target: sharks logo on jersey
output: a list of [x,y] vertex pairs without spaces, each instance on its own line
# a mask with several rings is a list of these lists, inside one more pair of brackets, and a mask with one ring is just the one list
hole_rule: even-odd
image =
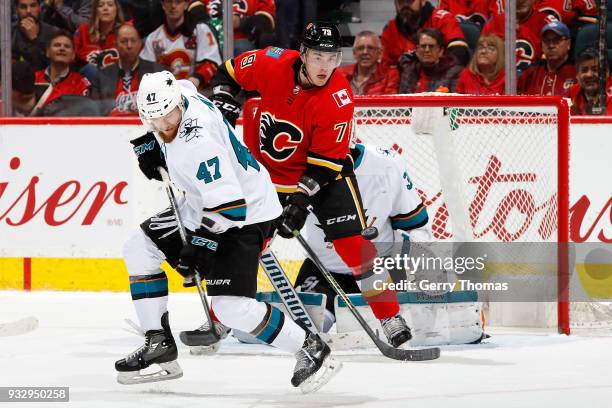
[[179,134],[179,138],[185,138],[186,143],[191,140],[200,136],[199,129],[202,129],[203,127],[198,125],[197,119],[190,118],[185,120]]

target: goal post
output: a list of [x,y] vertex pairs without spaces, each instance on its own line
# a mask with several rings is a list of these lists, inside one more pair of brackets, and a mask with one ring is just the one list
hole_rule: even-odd
[[[399,155],[407,162],[410,180],[427,206],[435,241],[511,243],[545,242],[556,246],[557,275],[556,326],[560,333],[570,334],[569,253],[569,109],[567,101],[559,97],[423,95],[396,95],[355,98],[354,135],[358,141],[375,145]],[[273,248],[290,278],[294,280],[304,256],[292,241],[278,240]],[[259,99],[250,99],[244,107],[244,132],[258,132]],[[257,290],[270,290],[269,284],[260,272]]]

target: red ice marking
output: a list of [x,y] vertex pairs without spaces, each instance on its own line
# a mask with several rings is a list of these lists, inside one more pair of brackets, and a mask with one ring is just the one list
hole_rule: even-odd
[[24,259],[24,264],[23,289],[27,291],[31,291],[31,258],[27,257],[25,258]]

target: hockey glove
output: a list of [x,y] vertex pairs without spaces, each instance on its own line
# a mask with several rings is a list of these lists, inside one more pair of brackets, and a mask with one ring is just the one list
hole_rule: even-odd
[[210,99],[217,107],[221,112],[226,120],[234,127],[236,126],[236,122],[240,114],[241,108],[241,104],[234,99],[230,94],[224,92],[222,93],[217,93],[212,95]]
[[144,135],[129,142],[134,146],[134,151],[137,157],[139,167],[144,174],[149,179],[162,180],[161,176],[157,168],[160,166],[167,169],[166,163],[159,144],[152,133],[150,131]]
[[205,276],[214,265],[214,259],[218,246],[218,242],[205,236],[211,234],[203,234],[203,230],[199,229],[193,234],[189,234],[187,244],[181,250],[176,269],[183,277],[190,277],[197,273],[201,276]]
[[293,238],[293,231],[302,229],[309,213],[310,202],[309,198],[305,193],[297,192],[290,195],[287,199],[287,204],[283,210],[282,214],[276,222],[276,226],[278,230],[279,235],[284,238]]

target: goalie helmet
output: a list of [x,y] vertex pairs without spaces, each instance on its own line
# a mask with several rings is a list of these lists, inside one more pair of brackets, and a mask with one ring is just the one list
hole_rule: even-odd
[[160,118],[166,116],[177,106],[181,103],[182,96],[179,84],[173,74],[168,71],[162,71],[144,75],[140,83],[137,98],[138,110],[141,118],[145,120],[150,120]]

